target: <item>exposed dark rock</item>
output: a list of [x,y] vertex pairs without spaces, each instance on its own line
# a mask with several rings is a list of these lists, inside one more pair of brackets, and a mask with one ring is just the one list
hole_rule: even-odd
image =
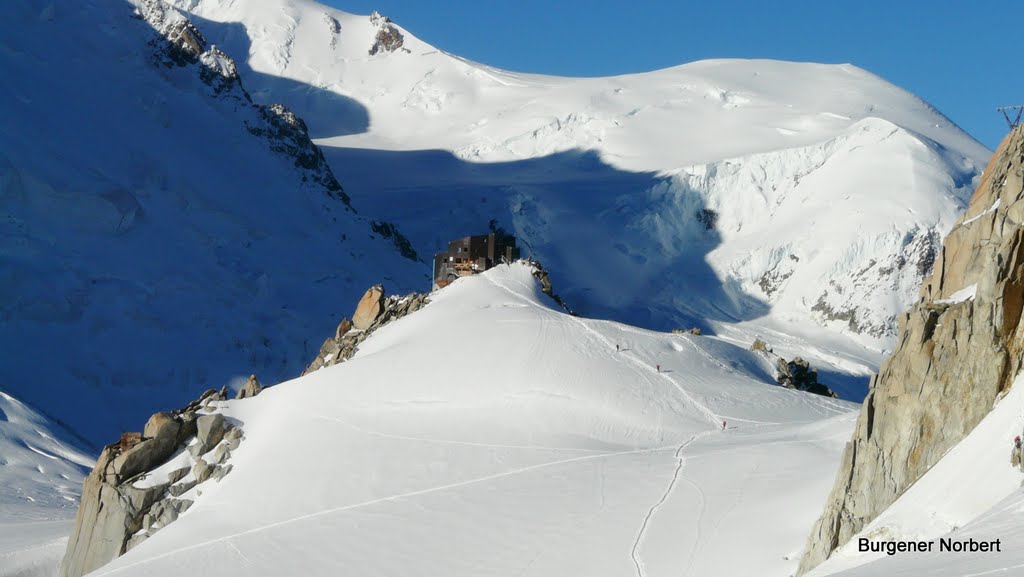
[[[924,280],[931,271],[941,242],[937,231],[929,229],[915,231],[907,237],[901,251],[893,260],[882,262],[871,259],[861,268],[840,281],[834,280],[825,288],[811,308],[822,321],[836,321],[845,323],[850,332],[880,338],[896,335],[897,319],[894,315],[879,319],[870,308],[842,296],[851,292],[851,288],[862,295],[887,285],[889,291],[899,292],[899,285],[909,274],[913,278]],[[770,289],[775,279],[770,276],[764,281]]]
[[335,339],[340,339],[349,331],[353,328],[352,322],[347,318],[343,318],[339,324],[336,330]]
[[138,15],[150,24],[162,38],[149,41],[160,63],[169,67],[174,66],[181,67],[197,63],[201,54],[206,51],[206,40],[200,32],[188,19],[181,16],[179,12],[161,0],[143,0],[138,6]]
[[[196,411],[222,397],[226,390],[216,391],[211,389],[185,407],[174,411],[154,414],[147,422],[143,433],[125,433],[119,441],[104,448],[93,471],[84,480],[80,505],[60,570],[61,577],[79,577],[100,567],[143,541],[156,531],[172,522],[192,504],[191,500],[179,498],[205,479],[223,477],[232,467],[226,463],[244,436],[240,428],[227,426],[222,414],[196,416]],[[180,467],[168,472],[166,481],[147,486],[148,482],[137,485],[187,445],[194,456],[213,448],[217,464],[212,465],[199,458],[194,466]]]
[[233,470],[233,465],[229,464],[224,465],[217,465],[214,470],[210,478],[215,481],[219,481],[225,476]]
[[304,170],[308,178],[323,187],[329,195],[340,200],[351,210],[351,205],[349,197],[335,177],[324,157],[322,152],[312,141],[308,135],[308,129],[305,122],[281,104],[272,104],[268,106],[259,106],[259,113],[264,123],[247,123],[249,132],[266,140],[271,150],[293,159],[296,167]]
[[207,448],[203,451],[211,449],[219,443],[223,437],[225,432],[224,426],[225,422],[224,416],[220,414],[215,414],[211,415],[204,415],[198,418],[197,423],[197,438],[200,444]]
[[263,388],[260,384],[255,374],[252,374],[248,379],[245,385],[242,386],[238,391],[236,395],[236,399],[243,399],[257,396],[262,390]]
[[243,430],[239,427],[230,427],[224,435],[224,441],[229,450],[233,451],[238,448],[240,442],[243,438]]
[[324,13],[324,20],[327,24],[330,35],[329,45],[331,49],[335,48],[342,29],[340,21],[329,14]]
[[420,262],[419,257],[408,238],[401,234],[394,224],[386,222],[373,221],[370,223],[372,231],[385,238],[390,239],[403,257],[416,262]]
[[404,38],[397,28],[392,24],[390,19],[374,11],[370,16],[370,23],[378,28],[373,44],[369,50],[369,55],[373,56],[379,53],[391,53],[403,48]]
[[702,225],[706,231],[712,231],[716,229],[719,216],[717,212],[711,209],[705,208],[697,211],[695,215],[696,220]]
[[198,483],[201,483],[207,480],[213,472],[213,468],[207,461],[200,457],[197,459],[192,471],[193,475]]
[[772,348],[759,338],[755,338],[755,340],[752,344],[750,348],[751,351],[760,351],[766,353],[773,353]]
[[777,382],[781,385],[789,388],[834,398],[838,396],[830,389],[819,382],[817,369],[813,369],[807,361],[799,357],[789,361],[779,357],[777,364]]
[[168,474],[168,479],[170,484],[173,484],[183,478],[189,473],[190,469],[189,467],[183,467]]
[[222,464],[229,456],[230,452],[227,444],[221,443],[215,448],[210,459],[210,463],[216,465]]
[[569,308],[560,296],[555,293],[548,273],[538,261],[531,259],[525,260],[533,269],[533,275],[540,283],[542,292],[552,298],[560,307],[573,316],[578,316],[575,312]]
[[[369,289],[360,302],[353,317],[358,323],[353,323],[353,327],[346,326],[346,319],[340,323],[335,335],[324,342],[317,356],[303,372],[304,375],[322,368],[343,362],[351,358],[358,351],[358,345],[377,329],[393,321],[419,310],[429,302],[426,294],[414,293],[403,296],[390,296],[385,298],[383,287],[378,284]],[[366,327],[360,330],[360,324]]]
[[[200,55],[199,61],[202,65],[199,70],[201,80],[213,89],[214,94],[221,95],[237,89],[242,90],[240,78],[233,60],[215,46],[211,46],[209,50]],[[247,92],[243,97],[249,101]]]
[[828,387],[818,381],[818,371],[811,367],[809,362],[799,357],[789,361],[774,353],[772,347],[759,338],[755,338],[749,350],[756,352],[774,364],[776,381],[779,385],[792,389],[834,398],[838,396]]
[[172,414],[168,412],[162,412],[152,415],[144,427],[143,438],[150,439],[161,437],[175,439],[182,425],[180,421],[176,420]]
[[147,439],[114,457],[111,463],[111,468],[118,482],[119,482],[156,467],[166,461],[173,453],[176,447],[173,436],[165,437]]
[[197,485],[198,481],[193,478],[191,480],[179,483],[172,484],[168,489],[168,493],[173,497],[177,497],[187,492]]
[[244,122],[250,133],[265,140],[270,149],[291,159],[296,167],[303,172],[303,181],[317,184],[331,197],[340,200],[349,210],[353,210],[349,198],[329,167],[321,151],[310,139],[304,122],[281,104],[257,105],[243,86],[234,60],[215,46],[209,46],[199,30],[181,13],[161,0],[145,0],[138,8],[139,15],[158,33],[150,43],[158,62],[169,67],[197,66],[200,79],[211,88],[212,95],[219,98],[232,98],[238,105],[251,108],[254,113],[253,118]]
[[770,297],[783,286],[783,285],[795,272],[793,268],[783,271],[778,268],[775,268],[764,273],[758,281],[758,285],[765,294]]

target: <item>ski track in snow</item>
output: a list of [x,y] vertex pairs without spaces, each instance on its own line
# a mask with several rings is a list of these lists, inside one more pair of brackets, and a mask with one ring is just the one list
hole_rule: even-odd
[[[716,414],[707,406],[697,401],[685,391],[683,387],[668,374],[657,371],[658,375],[669,381],[683,396],[688,402],[706,417],[714,428],[692,436],[678,447],[675,453],[678,463],[668,486],[662,496],[649,510],[646,515],[631,549],[631,557],[637,572],[637,577],[648,577],[639,553],[639,549],[644,539],[650,522],[659,508],[669,499],[682,475],[686,460],[683,451],[692,443],[718,430],[721,416]],[[687,562],[685,575],[689,574],[700,545],[700,525],[705,505],[705,497],[702,489],[694,481],[686,480],[697,492],[701,498],[701,505],[696,524],[695,535]],[[609,339],[582,320],[572,315],[565,316],[602,342],[610,349],[615,346]],[[701,355],[729,372],[735,372],[692,342],[686,339],[687,343]],[[503,290],[518,299],[525,300],[522,296],[488,276],[484,276],[491,284]],[[627,360],[642,369],[649,371],[649,366],[626,352],[619,352]],[[633,331],[641,335],[640,331]]]
[[[709,434],[712,431],[706,431],[692,436],[678,447],[674,455],[678,462],[670,482],[658,502],[651,507],[646,515],[631,549],[631,557],[637,571],[637,577],[648,577],[639,554],[639,549],[647,530],[648,526],[656,511],[668,500],[680,478],[686,462],[686,457],[682,454],[686,447],[695,441]],[[703,491],[691,481],[687,481],[701,494],[703,503]],[[699,541],[699,528],[700,518],[698,518],[698,533],[693,545],[695,549]],[[691,559],[690,564],[692,564],[693,551],[691,551]]]
[[378,504],[397,501],[409,498],[472,485],[513,476],[546,468],[571,463],[620,456],[662,452],[678,448],[674,445],[640,449],[581,456],[538,464],[467,480],[409,492],[393,495],[319,511],[264,525],[181,548],[106,571],[95,573],[96,576],[111,575],[169,557],[229,541],[236,538],[308,520]]
[[[643,419],[657,408],[661,437],[609,436],[609,445],[590,446],[574,440],[592,438],[595,425],[583,430],[553,424],[535,436],[509,436],[500,411],[495,411],[494,427],[479,431],[462,424],[447,426],[450,415],[477,409],[478,397],[462,395],[461,381],[416,399],[423,389],[398,383],[414,373],[400,372],[387,381],[397,383],[389,395],[377,390],[331,393],[330,400],[300,417],[332,444],[342,440],[368,449],[366,460],[409,471],[409,477],[353,494],[327,487],[295,507],[290,496],[264,511],[254,511],[232,488],[225,498],[247,513],[214,530],[203,527],[204,515],[222,513],[223,509],[204,507],[181,522],[203,531],[202,536],[172,535],[97,571],[97,575],[171,574],[180,566],[194,566],[215,553],[225,568],[261,568],[266,563],[285,563],[258,551],[260,543],[301,539],[312,529],[372,517],[389,523],[408,510],[428,510],[437,501],[459,500],[475,517],[454,519],[452,530],[477,534],[476,515],[488,515],[470,497],[481,492],[524,486],[551,479],[576,478],[595,490],[594,497],[568,509],[569,516],[551,516],[541,500],[535,512],[522,505],[523,517],[509,520],[511,530],[525,529],[535,513],[545,514],[545,538],[533,538],[516,545],[524,553],[509,567],[527,574],[571,574],[552,570],[575,565],[572,557],[598,550],[610,572],[638,577],[662,577],[662,573],[695,577],[720,551],[724,531],[731,531],[743,519],[733,516],[718,530],[720,509],[740,506],[730,501],[746,495],[745,483],[722,483],[705,476],[708,458],[737,459],[727,454],[743,434],[772,424],[748,420],[734,430],[722,431],[717,402],[729,413],[744,413],[716,396],[715,383],[729,390],[731,381],[751,381],[740,366],[726,373],[680,345],[674,372],[658,372],[673,388],[655,377],[654,363],[675,339],[657,331],[637,331],[654,340],[628,338],[634,350],[614,354],[620,324],[576,318],[555,309],[539,291],[524,265],[478,275],[435,301],[435,306],[452,308],[453,319],[471,318],[470,327],[489,326],[493,315],[479,316],[479,309],[494,308],[500,318],[520,321],[509,336],[517,354],[525,352],[537,367],[564,356],[577,373],[553,377],[560,386],[564,378],[573,382],[550,390],[557,408],[604,398],[600,388],[590,396],[577,393],[611,385],[641,389],[640,402],[624,407]],[[360,357],[386,354],[389,345],[428,330],[422,342],[424,358],[436,358],[432,348],[441,342],[432,322],[395,324],[394,335],[382,334]],[[499,406],[513,398],[512,410],[522,409],[517,395],[526,395],[526,408],[545,404],[545,380],[509,390],[501,380],[492,389]],[[817,443],[828,433],[847,434],[848,427],[828,425],[805,441],[803,429],[783,430],[759,446]],[[333,390],[332,383],[348,371],[374,373],[374,364],[353,363],[306,379],[315,392]],[[390,566],[391,561],[377,559],[374,551],[355,548],[350,552],[333,552],[309,564],[327,568],[340,554],[371,567]],[[262,397],[239,406],[237,417],[257,429],[270,398]],[[442,476],[416,473],[416,454],[452,463]],[[253,434],[252,444],[294,459],[289,439],[262,440]],[[426,563],[421,551],[436,551],[436,542],[403,544],[403,556],[413,563]],[[828,413],[800,396],[781,395],[803,417]],[[605,468],[628,475],[611,481],[611,507],[605,509]],[[797,462],[805,454],[819,459],[821,450],[771,452]],[[463,335],[463,324],[441,322],[446,337]],[[706,346],[711,355],[723,350],[712,342],[686,338],[692,347]],[[491,552],[466,541],[467,554],[492,559]],[[266,483],[266,475],[235,477],[243,491],[257,478]],[[480,537],[483,546],[503,547],[498,534]],[[364,482],[356,473],[341,480],[354,488]],[[330,475],[348,475],[341,465],[322,467]],[[783,566],[762,549],[755,558]],[[466,570],[430,571],[423,574],[474,574]],[[437,567],[454,567],[452,560],[430,558]],[[543,496],[566,485],[543,485]],[[285,487],[290,476],[279,475],[274,486]],[[462,461],[478,463],[470,470],[453,466]],[[520,451],[512,462],[505,459],[508,450]],[[393,404],[413,409],[389,413]],[[777,475],[754,482],[777,483]],[[728,562],[750,565],[745,556]],[[601,367],[586,372],[596,357]],[[285,396],[292,385],[285,384],[278,393]],[[600,507],[597,502],[595,482],[600,484]],[[396,442],[370,443],[375,439],[392,439]],[[835,442],[824,447],[836,455]],[[349,529],[363,536],[364,526]]]

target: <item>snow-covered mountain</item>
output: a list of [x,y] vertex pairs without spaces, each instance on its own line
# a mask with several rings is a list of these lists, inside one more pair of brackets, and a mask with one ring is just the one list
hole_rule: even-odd
[[[207,482],[179,496],[196,502],[179,518],[92,575],[260,575],[344,573],[386,575],[656,575],[689,571],[692,575],[785,575],[795,568],[804,535],[816,515],[855,415],[853,404],[778,387],[760,355],[722,341],[693,335],[673,335],[567,315],[542,293],[529,267],[518,263],[464,279],[435,294],[423,309],[375,330],[351,360],[262,391],[258,397],[218,404],[218,410],[243,429],[245,439],[231,457],[232,472],[218,482]],[[742,542],[743,556],[732,552]]]
[[[517,234],[552,269],[564,294],[582,312],[661,329],[696,324],[726,332],[738,322],[751,321],[751,332],[803,333],[813,342],[831,338],[814,329],[823,325],[877,351],[893,344],[895,315],[907,306],[990,152],[918,98],[857,67],[766,61],[709,60],[654,72],[608,78],[561,78],[496,70],[438,50],[378,15],[355,16],[305,0],[172,0],[201,20],[212,38],[250,68],[255,100],[282,100],[305,117],[332,166],[344,171],[349,193],[400,225],[421,254],[437,250],[450,238],[494,224]],[[373,49],[384,36],[393,50]]]
[[308,140],[303,123],[282,107],[253,105],[231,59],[174,10],[151,0],[135,6],[126,2],[19,2],[6,8],[0,27],[0,107],[5,117],[0,144],[0,324],[0,386],[15,397],[46,410],[97,445],[109,442],[160,407],[175,406],[202,390],[255,372],[270,383],[296,375],[365,286],[381,280],[402,290],[428,282],[424,264],[402,257],[392,241],[374,233],[370,219],[357,214],[317,148]]
[[[952,220],[985,150],[920,100],[857,68],[759,61],[704,62],[646,74],[600,79],[555,78],[498,71],[433,49],[385,18],[354,16],[305,1],[233,2],[176,0],[191,22],[158,1],[61,4],[39,0],[18,5],[4,21],[4,109],[10,117],[0,149],[5,209],[2,337],[11,352],[0,360],[5,387],[27,402],[44,405],[52,382],[65,406],[47,408],[97,443],[161,406],[175,405],[203,388],[254,372],[270,383],[295,374],[364,286],[383,279],[402,291],[428,281],[423,257],[452,237],[500,226],[514,233],[550,268],[563,295],[581,312],[660,329],[698,325],[747,344],[755,332],[818,360],[834,374],[867,375],[879,357],[815,326],[820,322],[876,350],[890,342],[893,318],[930,262],[938,236]],[[405,244],[378,221],[391,221],[410,241],[420,263]],[[327,153],[298,145],[306,129]],[[283,100],[305,123],[269,103]],[[178,43],[172,54],[156,31]]]
[[[454,237],[502,228],[547,265],[561,294],[584,319],[554,309],[525,265],[503,266],[435,293],[426,307],[375,332],[350,360],[217,408],[246,432],[228,475],[181,494],[195,505],[98,574],[318,574],[351,567],[361,574],[533,575],[791,575],[854,425],[854,404],[776,387],[772,364],[748,347],[756,334],[787,356],[808,356],[842,395],[855,400],[894,334],[895,314],[910,303],[990,153],[920,99],[856,67],[762,61],[711,61],[615,78],[569,79],[501,71],[438,51],[381,15],[355,16],[303,0],[26,1],[7,7],[0,22],[0,207],[0,459],[0,575],[50,575],[87,458],[74,435],[97,445],[139,428],[147,416],[254,372],[269,384],[297,375],[368,285],[383,280],[393,293],[429,287],[428,255]],[[993,519],[1003,523],[1017,505],[1001,474],[999,491],[973,501],[957,500],[923,533],[935,534],[1008,497]],[[959,460],[920,485],[932,494],[964,479],[941,473]],[[928,524],[913,513],[878,521],[888,527]],[[693,326],[714,336],[675,335],[649,330]]]
[[78,503],[84,475],[94,464],[85,443],[76,439],[76,435],[8,394],[0,391],[0,575],[11,576],[54,575],[63,554]]

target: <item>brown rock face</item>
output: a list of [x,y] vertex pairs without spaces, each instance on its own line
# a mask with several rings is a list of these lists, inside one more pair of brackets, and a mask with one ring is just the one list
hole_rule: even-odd
[[141,514],[155,502],[166,487],[161,485],[146,489],[136,489],[126,482],[126,474],[132,475],[145,468],[158,465],[167,456],[161,456],[155,449],[158,445],[158,438],[146,440],[121,453],[121,445],[117,443],[105,447],[98,460],[96,466],[83,483],[82,498],[61,568],[61,577],[78,577],[94,570],[125,552],[127,540],[142,527]]
[[[811,533],[798,575],[818,565],[884,510],[978,424],[991,409],[999,394],[1008,388],[1021,367],[1024,331],[1020,323],[1024,294],[1024,126],[1020,126],[1004,139],[986,170],[966,212],[949,232],[931,278],[923,284],[920,301],[900,319],[899,346],[872,380],[851,441],[847,445],[835,483],[824,512]],[[965,298],[973,286],[976,297]]]
[[352,323],[353,327],[360,330],[365,330],[371,326],[383,310],[384,290],[381,285],[376,285],[368,289],[358,304],[353,316]]
[[260,393],[263,387],[260,384],[255,374],[252,374],[248,379],[245,385],[239,389],[236,395],[236,399],[241,399],[254,397]]
[[[196,412],[213,398],[222,398],[222,394],[210,389],[199,399],[178,410],[154,414],[146,424],[143,433],[124,433],[120,441],[105,446],[92,472],[84,480],[80,505],[60,570],[61,577],[79,577],[100,567],[124,553],[173,521],[194,503],[191,499],[177,498],[206,478],[219,479],[230,470],[231,464],[223,464],[244,437],[241,430],[226,424],[222,414],[197,416]],[[217,447],[217,463],[208,465],[201,479],[183,480],[192,467],[183,467],[169,473],[166,482],[136,487],[135,482],[141,479],[189,444],[197,435],[203,438],[192,445],[204,453],[212,449],[223,437],[228,442]]]
[[172,414],[168,412],[161,412],[153,415],[146,424],[143,433],[143,438],[150,439],[160,437],[175,437],[180,429],[180,423],[174,419]]
[[[354,319],[358,319],[364,305],[369,312],[371,306],[363,304],[369,302],[374,303],[374,308],[379,311],[375,313],[367,312],[366,317],[373,315],[373,319],[363,329],[353,322],[343,319],[339,325],[333,338],[326,339],[317,356],[304,371],[304,375],[322,368],[343,362],[352,357],[358,351],[358,345],[371,335],[378,328],[418,310],[428,303],[427,295],[414,293],[404,296],[391,296],[378,301],[376,295],[383,295],[383,289],[378,285],[369,289],[357,308]],[[350,330],[354,327],[362,330]]]
[[352,323],[348,318],[344,318],[339,324],[336,330],[335,339],[341,339],[346,333],[352,329]]
[[402,48],[404,43],[404,37],[396,27],[392,24],[390,19],[374,11],[370,16],[370,23],[378,28],[373,44],[367,53],[371,56],[381,53],[389,53],[394,52]]

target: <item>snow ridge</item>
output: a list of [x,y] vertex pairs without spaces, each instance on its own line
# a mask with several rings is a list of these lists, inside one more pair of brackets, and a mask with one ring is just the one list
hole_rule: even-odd
[[[776,575],[792,570],[795,561],[779,558],[778,551],[797,548],[822,496],[852,420],[851,405],[774,386],[751,352],[709,338],[683,345],[681,337],[601,321],[578,319],[559,311],[541,291],[530,267],[517,264],[461,279],[431,296],[431,305],[376,329],[349,361],[264,390],[256,398],[227,402],[219,410],[245,424],[246,441],[232,457],[234,469],[172,524],[96,573],[102,575],[145,573],[161,577],[205,565],[206,570],[242,575],[241,557],[268,572],[289,570],[313,573],[341,564],[374,573],[467,574],[489,558],[497,574],[655,575],[687,565],[697,575],[714,562],[722,575],[750,575],[754,564]],[[722,549],[755,518],[774,518],[785,510],[794,523],[777,529],[764,543],[753,538],[747,556],[722,556]],[[460,342],[460,371],[431,370],[450,342]],[[699,407],[712,413],[736,415],[740,425],[723,431]],[[293,551],[311,547],[318,553],[296,557]],[[314,458],[326,450],[345,459]],[[317,399],[313,419],[308,411],[310,399]],[[459,543],[456,552],[439,544]]]

